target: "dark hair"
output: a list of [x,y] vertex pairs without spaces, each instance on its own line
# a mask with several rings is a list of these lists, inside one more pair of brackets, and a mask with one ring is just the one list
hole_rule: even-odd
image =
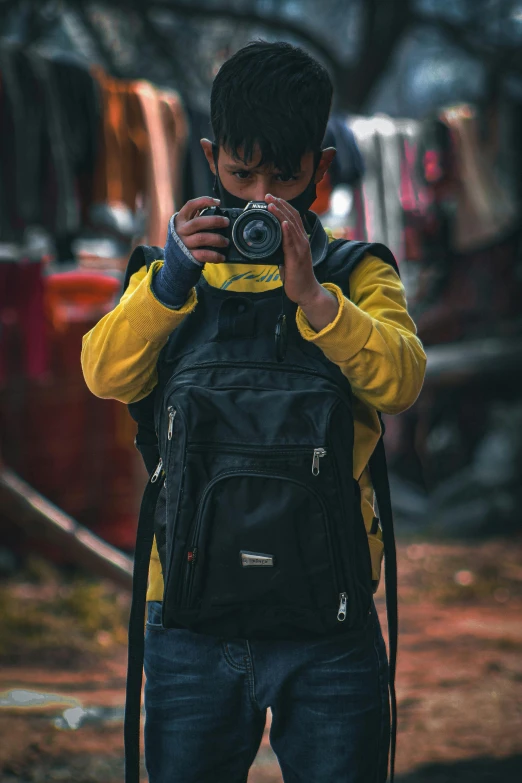
[[[251,160],[254,146],[258,144],[262,155],[260,164],[274,164],[286,177],[298,170],[302,156],[309,151],[316,153],[320,150],[328,119],[332,99],[333,87],[327,70],[305,51],[286,42],[269,43],[264,41],[255,41],[242,48],[223,64],[213,82],[211,96],[211,121],[216,143],[244,162]],[[242,156],[237,152],[242,147]]]

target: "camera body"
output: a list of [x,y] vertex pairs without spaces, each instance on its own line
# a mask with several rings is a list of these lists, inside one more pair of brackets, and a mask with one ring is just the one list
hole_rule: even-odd
[[203,209],[200,216],[224,216],[230,220],[228,227],[208,229],[208,233],[220,234],[226,237],[230,243],[227,248],[208,247],[207,249],[216,250],[224,255],[228,263],[240,263],[282,265],[284,261],[281,226],[276,217],[269,212],[267,202],[250,201],[244,209],[213,207]]

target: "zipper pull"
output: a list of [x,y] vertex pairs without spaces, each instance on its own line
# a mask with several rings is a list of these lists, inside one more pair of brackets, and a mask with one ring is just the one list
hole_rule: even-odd
[[187,553],[187,561],[191,566],[195,563],[197,556],[198,550],[196,546],[195,548],[194,548]]
[[162,459],[160,458],[159,462],[150,480],[152,482],[150,483],[155,483],[157,480],[160,474],[162,469],[163,463]]
[[174,420],[176,415],[176,411],[174,407],[173,406],[169,406],[167,410],[168,410],[169,417],[168,430],[168,438],[169,442],[172,439],[173,433]]
[[337,617],[337,621],[341,622],[345,621],[347,614],[347,593],[343,592],[339,595],[340,600],[339,603],[339,607]]
[[324,448],[319,448],[315,449],[314,448],[313,457],[312,470],[312,474],[315,476],[319,475],[320,469],[320,459],[326,456],[327,452]]

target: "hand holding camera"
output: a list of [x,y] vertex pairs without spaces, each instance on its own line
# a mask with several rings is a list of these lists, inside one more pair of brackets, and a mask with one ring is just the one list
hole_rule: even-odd
[[[207,263],[220,263],[226,260],[224,253],[228,247],[229,241],[224,231],[228,228],[229,218],[223,213],[211,212],[217,208],[220,200],[209,197],[201,197],[188,201],[180,210],[175,219],[175,225],[176,233],[197,261],[202,264]],[[208,214],[199,214],[205,210]]]
[[[277,217],[269,211],[269,205],[265,202],[250,201],[244,209],[238,208],[222,208],[218,206],[213,206],[203,210],[201,219],[227,218],[227,223],[223,228],[215,229],[228,242],[225,255],[227,263],[239,263],[280,265],[284,264],[284,259],[282,243],[283,237],[281,225]],[[214,237],[213,233],[208,235]]]

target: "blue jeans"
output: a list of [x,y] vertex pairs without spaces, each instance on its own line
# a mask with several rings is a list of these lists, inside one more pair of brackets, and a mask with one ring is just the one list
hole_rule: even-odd
[[383,783],[386,779],[389,726],[387,657],[377,614],[374,606],[365,630],[339,637],[301,642],[285,641],[225,640],[180,629],[164,629],[161,624],[161,602],[148,602],[145,644],[145,757],[150,783],[245,783],[262,739],[268,706],[272,711],[270,743],[278,759],[285,783]]

